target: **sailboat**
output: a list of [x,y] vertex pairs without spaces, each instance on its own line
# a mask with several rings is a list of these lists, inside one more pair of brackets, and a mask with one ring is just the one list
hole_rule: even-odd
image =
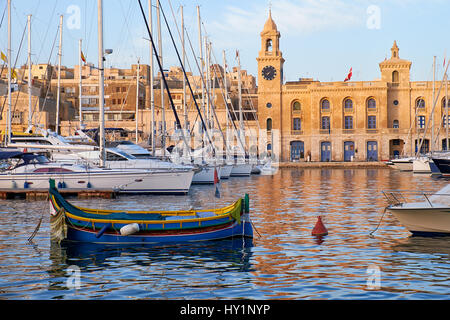
[[[16,157],[20,160],[13,166],[9,165],[1,176],[3,188],[18,188],[31,189],[48,188],[48,179],[55,176],[69,188],[94,188],[111,189],[118,192],[129,193],[181,193],[185,194],[189,191],[194,171],[192,167],[178,168],[174,166],[169,168],[162,166],[151,167],[148,161],[149,166],[144,168],[117,168],[113,170],[104,166],[107,160],[107,152],[105,147],[104,128],[104,81],[103,64],[104,60],[103,43],[103,33],[102,0],[98,0],[99,50],[99,85],[100,141],[98,155],[100,167],[84,166],[77,165],[75,157],[65,157],[73,163],[61,162],[50,162],[42,157],[20,153],[13,156],[6,154],[4,159],[9,161]],[[71,145],[62,139],[58,134],[44,137],[54,142],[44,146],[30,143],[24,145],[42,150],[67,150],[66,156],[75,150],[90,149],[86,146],[77,146]],[[11,144],[11,130],[8,130],[8,147],[17,147],[21,144]]]

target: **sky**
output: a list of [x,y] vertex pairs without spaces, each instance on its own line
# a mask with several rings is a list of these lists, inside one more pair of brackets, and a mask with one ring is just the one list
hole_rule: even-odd
[[[257,70],[256,58],[261,47],[260,34],[270,11],[281,35],[280,48],[285,59],[284,73],[285,81],[294,81],[300,78],[312,78],[323,82],[344,80],[350,68],[354,68],[352,81],[369,81],[380,78],[379,63],[390,56],[390,50],[395,39],[400,49],[400,58],[412,61],[411,81],[431,81],[433,77],[433,56],[437,56],[436,79],[442,78],[444,57],[450,60],[450,41],[447,35],[450,29],[450,1],[442,0],[239,0],[161,0],[161,4],[179,51],[180,5],[184,6],[184,16],[186,31],[187,70],[199,74],[194,58],[199,56],[199,37],[196,5],[200,7],[203,35],[207,35],[212,44],[212,62],[222,63],[222,51],[225,50],[229,67],[237,65],[235,58],[236,49],[240,52],[241,67],[256,76]],[[97,0],[12,0],[12,54],[17,67],[27,62],[27,33],[25,32],[28,14],[32,14],[32,62],[57,64],[59,15],[64,15],[62,50],[62,64],[71,67],[78,64],[78,48],[79,38],[83,41],[83,52],[89,62],[98,64],[97,41]],[[104,35],[104,49],[113,49],[113,54],[106,56],[106,67],[128,68],[139,60],[147,65],[150,59],[148,35],[140,9],[138,0],[103,0]],[[163,57],[164,69],[180,65],[166,27],[162,19]],[[0,50],[7,54],[7,0],[0,0],[0,13],[2,17],[0,28]],[[156,10],[154,9],[153,21],[155,42],[156,38]],[[141,0],[144,10],[148,15],[148,0]]]

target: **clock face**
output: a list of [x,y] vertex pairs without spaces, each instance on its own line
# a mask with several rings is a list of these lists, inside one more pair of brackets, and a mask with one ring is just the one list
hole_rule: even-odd
[[262,69],[262,76],[267,80],[271,80],[275,78],[276,74],[276,69],[272,66],[267,66]]

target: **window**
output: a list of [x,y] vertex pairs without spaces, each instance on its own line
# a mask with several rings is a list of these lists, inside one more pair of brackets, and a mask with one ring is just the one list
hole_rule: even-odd
[[376,103],[375,99],[371,98],[367,100],[367,108],[370,109],[376,109]]
[[323,116],[321,119],[321,129],[330,129],[330,117],[326,116]]
[[352,110],[353,108],[353,101],[350,99],[346,99],[344,102],[344,108],[347,110]]
[[353,129],[353,117],[351,116],[345,116],[344,121],[344,129]]
[[329,111],[330,107],[330,104],[328,100],[327,99],[323,99],[325,100],[322,100],[321,105],[321,110],[324,111]]
[[272,129],[272,119],[270,118],[268,118],[266,122],[266,125],[267,131],[271,131]]
[[398,71],[393,71],[392,76],[392,82],[394,83],[398,83],[399,81],[399,75]]
[[376,116],[368,116],[368,129],[376,129]]
[[301,119],[299,118],[293,118],[293,130],[301,130]]
[[396,107],[399,103],[398,100],[394,100],[393,103]]
[[294,112],[295,111],[299,111],[301,110],[301,106],[300,102],[296,101],[295,101],[292,108]]
[[445,128],[446,128],[446,122],[448,127],[449,126],[450,129],[449,123],[450,125],[450,121],[446,121],[446,117],[448,116],[444,115],[443,118],[442,127]]
[[419,98],[416,102],[416,108],[425,108],[425,101],[421,98]]
[[398,129],[399,127],[399,121],[397,120],[393,120],[393,128]]
[[272,106],[272,105],[269,101],[266,105],[267,108],[271,108]]
[[418,116],[418,128],[425,128],[425,116]]

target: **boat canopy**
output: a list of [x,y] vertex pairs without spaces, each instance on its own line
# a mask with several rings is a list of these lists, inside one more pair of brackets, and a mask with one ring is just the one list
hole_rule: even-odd
[[12,158],[16,158],[21,157],[24,153],[21,151],[0,151],[0,160],[3,160]]

